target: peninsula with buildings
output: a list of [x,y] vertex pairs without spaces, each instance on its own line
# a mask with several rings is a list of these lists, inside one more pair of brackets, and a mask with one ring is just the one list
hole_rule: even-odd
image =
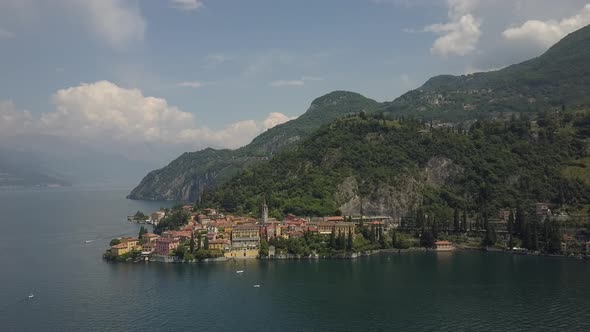
[[183,154],[164,168],[150,172],[129,195],[130,199],[166,200],[196,203],[159,211],[149,216],[138,213],[130,219],[153,224],[153,234],[143,229],[137,238],[114,239],[105,257],[118,260],[191,261],[209,259],[334,257],[351,258],[381,250],[443,250],[466,249],[506,250],[515,253],[586,256],[590,239],[590,100],[588,96],[590,69],[590,25],[566,36],[539,57],[495,71],[458,76],[442,75],[431,78],[420,88],[410,91],[390,102],[380,103],[353,92],[335,91],[315,99],[307,111],[297,118],[267,130],[247,145],[235,150],[206,149]]
[[[590,244],[585,233],[555,228],[555,219],[547,203],[537,203],[534,207],[534,215],[528,217],[541,222],[536,228],[544,231],[526,234],[526,226],[522,227],[523,209],[502,211],[496,218],[491,218],[486,225],[463,214],[455,213],[453,220],[443,222],[420,212],[413,218],[396,219],[389,216],[351,216],[303,217],[288,214],[281,220],[269,217],[267,204],[262,204],[260,217],[225,214],[212,208],[199,209],[191,205],[180,205],[170,209],[163,209],[148,215],[138,212],[127,220],[142,224],[138,237],[113,238],[103,257],[110,261],[140,262],[145,261],[173,263],[249,259],[355,258],[377,252],[430,251],[443,252],[457,250],[507,251],[518,254],[545,254],[584,257],[590,252]],[[153,232],[148,232],[148,224],[153,228]]]

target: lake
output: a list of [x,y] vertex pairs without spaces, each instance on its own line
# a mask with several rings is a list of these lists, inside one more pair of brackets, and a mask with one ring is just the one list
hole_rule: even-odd
[[[385,254],[353,260],[297,261],[245,261],[186,265],[149,263],[129,264],[108,264],[100,258],[111,238],[124,235],[136,235],[140,226],[126,221],[126,217],[139,210],[149,212],[172,203],[131,201],[124,198],[130,189],[63,188],[59,189],[0,190],[0,225],[2,229],[0,244],[0,331],[169,331],[173,330],[296,331],[306,330],[329,331],[363,330],[368,331],[428,331],[443,330],[466,331],[525,331],[590,331],[590,261],[477,252]],[[31,293],[36,294],[32,300],[26,297]]]

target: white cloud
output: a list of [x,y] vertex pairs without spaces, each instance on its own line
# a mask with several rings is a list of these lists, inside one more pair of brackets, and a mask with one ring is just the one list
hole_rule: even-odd
[[71,0],[65,0],[69,10],[73,7],[79,10],[88,26],[98,37],[102,39],[114,48],[122,48],[133,42],[143,41],[147,25],[145,18],[142,15],[139,6],[137,2],[120,0],[87,0],[83,1]]
[[10,100],[0,101],[0,133],[3,133],[9,135],[21,134],[22,133],[30,130],[34,125],[34,119],[29,111],[20,111],[16,109],[14,102]]
[[423,31],[435,33],[441,35],[434,43],[431,49],[431,53],[444,56],[455,55],[463,56],[471,53],[475,50],[481,36],[481,20],[473,16],[471,12],[478,4],[478,0],[447,0],[449,21],[448,23],[430,25],[424,28]]
[[272,82],[269,84],[273,87],[277,87],[296,86],[304,86],[305,84],[304,80],[277,80]]
[[552,45],[568,34],[585,26],[590,24],[590,4],[587,4],[583,9],[573,16],[560,20],[549,20],[545,21],[535,20],[528,20],[520,26],[507,29],[503,32],[503,36],[507,39],[513,41],[531,41],[543,47],[548,47]]
[[199,0],[170,0],[172,7],[180,10],[187,11],[192,11],[197,10],[203,7],[203,2]]
[[234,57],[221,53],[212,53],[214,54],[210,54],[205,57],[203,63],[202,68],[206,69],[211,70],[217,69],[218,66],[229,61],[234,60]]
[[263,121],[247,120],[235,122],[221,129],[212,129],[198,123],[193,113],[185,112],[169,104],[165,99],[146,96],[138,89],[126,89],[107,81],[101,81],[58,90],[52,97],[56,110],[39,116],[33,116],[30,112],[17,110],[11,101],[0,102],[0,135],[29,134],[45,134],[63,137],[76,141],[92,142],[96,144],[111,145],[130,150],[139,144],[152,143],[162,145],[186,147],[192,149],[212,147],[235,148],[247,144],[257,135],[266,130],[291,119],[282,113],[270,113]]
[[200,88],[206,85],[205,83],[197,81],[187,81],[183,82],[177,83],[177,86],[181,87]]
[[304,76],[300,79],[294,80],[277,80],[270,82],[270,86],[275,87],[279,87],[298,86],[303,86],[309,81],[321,81],[324,79],[320,77],[308,76]]
[[13,38],[14,36],[14,34],[10,31],[0,28],[0,39],[4,39]]
[[273,128],[273,127],[291,120],[295,119],[297,117],[289,117],[282,113],[277,112],[273,112],[269,114],[267,118],[263,121],[264,129],[268,129]]

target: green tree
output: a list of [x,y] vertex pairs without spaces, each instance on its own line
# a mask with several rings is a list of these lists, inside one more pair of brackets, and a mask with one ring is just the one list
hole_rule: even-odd
[[545,222],[548,228],[548,235],[546,241],[546,250],[548,253],[555,254],[561,252],[561,234],[559,224],[557,220],[551,220],[553,221],[546,220]]
[[532,230],[532,238],[531,247],[530,249],[534,251],[538,251],[539,249],[539,235],[538,233],[539,229],[538,221],[538,217],[535,216],[533,219]]
[[462,225],[462,230],[463,232],[467,232],[468,228],[467,223],[467,211],[465,210],[463,210]]
[[494,246],[496,242],[496,235],[495,228],[492,226],[488,226],[484,237],[482,241],[482,245],[485,246]]
[[454,231],[455,233],[459,233],[461,228],[460,223],[459,211],[456,207],[454,210],[454,221],[453,225]]
[[349,251],[352,251],[353,249],[353,235],[351,230],[349,230],[348,235],[347,244],[347,248],[345,248]]
[[330,232],[330,243],[329,241],[330,246],[332,249],[336,249],[336,246],[335,231],[333,227],[331,234]]
[[525,227],[526,221],[526,217],[525,212],[520,203],[517,203],[517,206],[515,218],[515,228],[514,230],[516,234],[518,234],[522,235]]
[[269,250],[270,244],[266,241],[263,240],[262,242],[261,240],[259,252],[260,257],[268,257],[269,255]]
[[116,239],[112,239],[109,244],[110,246],[114,246],[120,244],[121,242],[122,241],[118,238],[114,238]]
[[189,244],[189,249],[191,254],[194,254],[195,250],[195,244],[196,246],[194,235],[194,231],[192,231],[191,234],[191,236]]
[[138,234],[138,239],[141,240],[142,240],[144,234],[147,234],[148,232],[146,228],[147,227],[141,226]]
[[397,245],[398,240],[397,239],[397,233],[395,229],[396,228],[393,228],[391,234],[391,247],[395,248]]
[[209,250],[209,241],[207,236],[205,236],[203,242],[203,249],[208,250]]
[[423,247],[429,248],[433,248],[435,245],[436,240],[432,233],[432,231],[427,229],[424,229],[421,234],[420,239],[420,245]]

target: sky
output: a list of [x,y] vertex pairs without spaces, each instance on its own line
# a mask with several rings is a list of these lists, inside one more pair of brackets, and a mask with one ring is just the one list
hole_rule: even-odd
[[[301,115],[315,98],[335,90],[355,91],[378,101],[390,101],[438,74],[465,74],[498,69],[539,55],[564,36],[590,23],[590,0],[142,0],[0,0],[0,141],[26,136],[55,137],[105,152],[165,163],[174,155],[207,147],[234,148],[245,145],[263,131]],[[45,141],[44,149],[52,149]]]

